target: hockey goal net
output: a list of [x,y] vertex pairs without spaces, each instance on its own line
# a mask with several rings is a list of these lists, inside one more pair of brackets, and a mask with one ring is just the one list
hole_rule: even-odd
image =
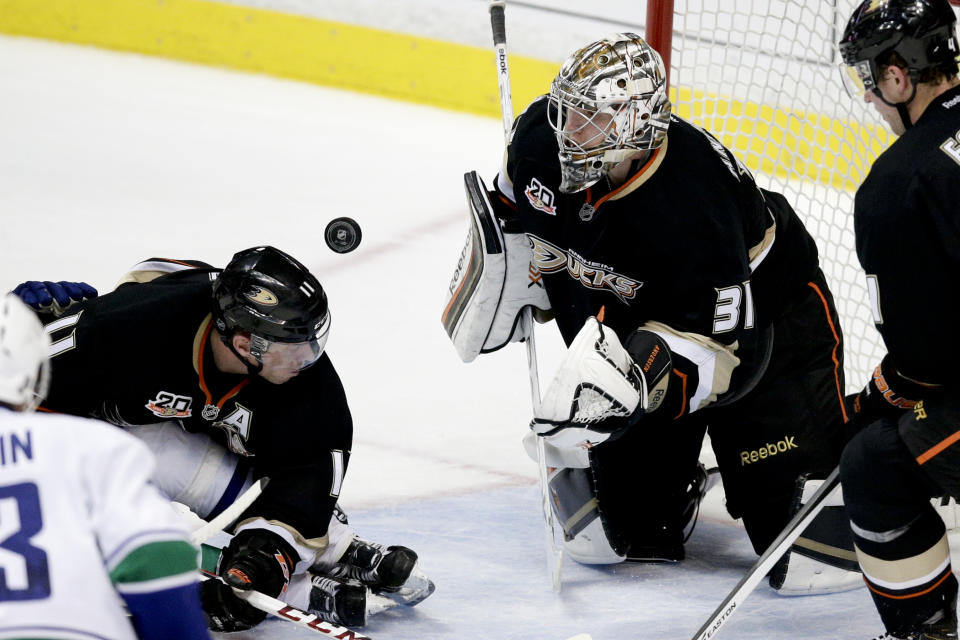
[[873,325],[865,282],[854,248],[853,219],[854,194],[876,156],[894,140],[879,117],[863,101],[851,99],[844,91],[837,66],[840,60],[836,44],[850,15],[860,0],[648,0],[647,39],[662,54],[669,69],[670,93],[677,114],[711,131],[749,167],[762,187],[782,192],[795,208],[818,243],[822,265],[836,300],[845,342],[845,371],[848,391],[860,389],[885,351]]

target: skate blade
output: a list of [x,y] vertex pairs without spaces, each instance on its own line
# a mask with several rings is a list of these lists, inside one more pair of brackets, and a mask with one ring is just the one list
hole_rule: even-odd
[[394,591],[383,591],[378,594],[404,606],[415,606],[431,595],[435,590],[435,585],[419,567],[419,564],[416,564],[410,575],[401,587]]

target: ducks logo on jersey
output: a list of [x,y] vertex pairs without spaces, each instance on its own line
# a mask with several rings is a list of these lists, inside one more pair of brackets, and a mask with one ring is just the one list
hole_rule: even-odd
[[572,251],[566,251],[532,234],[527,234],[533,246],[533,264],[541,273],[550,273],[566,270],[571,277],[587,288],[609,290],[625,303],[634,298],[638,289],[642,287],[643,283],[615,272],[608,266],[588,260]]

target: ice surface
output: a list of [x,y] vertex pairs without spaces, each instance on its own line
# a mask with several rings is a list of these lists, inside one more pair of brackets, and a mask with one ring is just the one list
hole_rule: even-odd
[[[585,631],[596,639],[681,640],[689,638],[755,560],[742,528],[725,517],[720,488],[711,492],[682,564],[588,568],[566,561],[562,594],[553,594],[546,573],[535,467],[519,445],[531,413],[524,350],[516,345],[467,365],[460,363],[439,322],[443,296],[467,227],[461,174],[474,168],[491,180],[502,153],[500,122],[280,80],[29,39],[0,37],[0,291],[27,279],[84,279],[106,292],[133,263],[151,256],[197,258],[221,265],[238,249],[266,242],[300,257],[321,279],[331,300],[334,327],[327,347],[344,381],[356,420],[355,445],[341,500],[356,528],[368,539],[415,548],[438,591],[420,606],[375,617],[366,630],[376,640],[433,639],[564,639]],[[762,584],[719,636],[732,639],[867,640],[881,629],[865,589],[833,596],[782,598]],[[354,253],[335,255],[321,241],[326,222],[346,214],[363,226],[363,244]],[[231,638],[304,638],[316,635],[278,620]],[[538,333],[544,382],[561,353],[555,329],[543,326]]]

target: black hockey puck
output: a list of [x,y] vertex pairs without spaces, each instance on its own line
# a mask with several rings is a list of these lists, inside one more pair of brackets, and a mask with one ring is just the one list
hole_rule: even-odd
[[355,249],[360,243],[362,236],[361,230],[359,224],[354,220],[348,217],[340,217],[333,220],[326,226],[325,233],[325,240],[327,245],[334,251],[338,253],[346,253]]

